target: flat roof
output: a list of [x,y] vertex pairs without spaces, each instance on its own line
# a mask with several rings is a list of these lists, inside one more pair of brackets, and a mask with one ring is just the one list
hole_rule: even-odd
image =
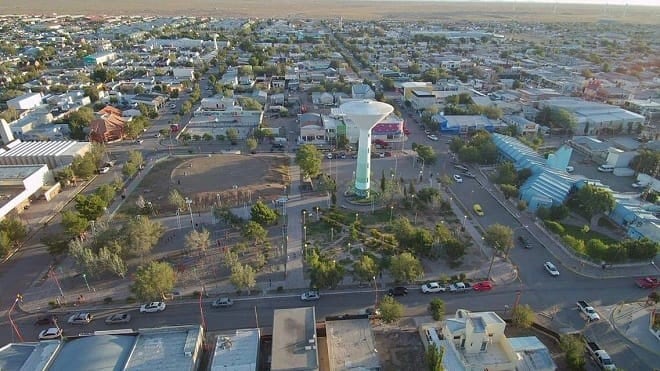
[[0,370],[19,370],[27,360],[37,346],[37,343],[22,344],[12,343],[0,348]]
[[44,165],[4,165],[0,167],[0,181],[7,180],[22,180],[28,177],[38,171],[45,166],[47,169],[47,165],[43,164]]
[[345,370],[358,369],[365,370],[374,369],[372,370],[380,369],[380,364],[371,325],[369,319],[360,319],[329,321],[326,321],[326,337],[328,345],[329,359],[332,370]]
[[259,329],[245,329],[243,330],[236,330],[235,334],[225,335],[220,335],[216,337],[216,344],[212,360],[211,371],[256,371],[258,368],[258,357],[259,351],[260,333]]
[[197,350],[198,343],[201,342],[201,328],[198,324],[188,326],[169,327],[149,329],[140,329],[134,348],[125,366],[124,370],[129,371],[156,371],[171,370],[175,371],[184,370],[192,370],[195,362],[193,355]]
[[83,148],[90,145],[90,142],[65,141],[51,141],[47,142],[43,141],[35,141],[33,142],[20,142],[5,152],[0,153],[0,157],[35,156],[58,156],[75,155]]
[[317,370],[319,367],[316,336],[316,328],[315,311],[314,307],[306,307],[302,308],[280,309],[274,311],[273,324],[273,336],[271,370],[275,371],[282,370]]
[[109,370],[119,371],[123,370],[136,340],[135,335],[131,334],[129,335],[115,335],[87,336],[73,339],[63,343],[61,348],[48,371],[93,370]]

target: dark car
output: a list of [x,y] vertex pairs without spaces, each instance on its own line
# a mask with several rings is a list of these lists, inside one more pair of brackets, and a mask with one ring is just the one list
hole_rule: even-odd
[[46,315],[40,317],[35,321],[35,325],[55,325],[58,318],[54,315]]
[[531,245],[528,240],[526,240],[523,236],[519,236],[518,239],[522,246],[526,249],[531,249],[532,246]]
[[408,294],[408,290],[406,287],[400,286],[396,286],[398,287],[390,288],[388,291],[387,295],[392,296],[404,296]]

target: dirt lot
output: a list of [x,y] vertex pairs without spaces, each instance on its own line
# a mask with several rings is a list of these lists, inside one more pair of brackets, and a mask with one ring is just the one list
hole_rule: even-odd
[[253,202],[260,198],[268,201],[282,194],[284,185],[288,183],[288,158],[281,156],[246,156],[225,154],[185,159],[178,158],[167,160],[155,166],[129,198],[122,208],[122,212],[127,213],[136,208],[136,201],[140,195],[147,201],[152,203],[157,213],[161,215],[174,212],[167,198],[171,189],[176,188],[185,196],[193,199],[193,210],[198,211],[205,210],[219,203],[224,206],[233,206],[247,202]]

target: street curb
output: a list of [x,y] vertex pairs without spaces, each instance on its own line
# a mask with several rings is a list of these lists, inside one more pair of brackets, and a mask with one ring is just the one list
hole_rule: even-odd
[[614,313],[619,310],[626,304],[631,304],[633,303],[619,302],[616,306],[610,313],[610,322],[612,326],[619,336],[625,339],[628,343],[639,347],[650,353],[660,356],[660,351],[650,349],[644,345],[640,343],[634,341],[630,339],[623,333],[621,331],[618,327],[614,318]]

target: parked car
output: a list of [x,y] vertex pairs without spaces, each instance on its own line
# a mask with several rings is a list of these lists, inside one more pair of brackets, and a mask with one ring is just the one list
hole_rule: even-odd
[[165,310],[166,306],[167,305],[163,302],[152,302],[147,304],[143,304],[140,308],[140,313],[150,313],[161,312]]
[[56,327],[52,327],[41,331],[38,336],[40,340],[49,340],[58,338],[62,336],[63,332],[61,328]]
[[309,290],[311,291],[304,292],[300,297],[302,301],[315,301],[320,299],[320,295],[318,291],[314,290]]
[[67,322],[70,324],[87,324],[91,322],[93,320],[94,316],[91,314],[87,312],[79,312],[70,316]]
[[390,288],[388,291],[387,295],[392,296],[404,296],[408,294],[408,290],[406,287],[402,286],[396,286],[398,287]]
[[613,165],[605,164],[603,165],[601,165],[596,169],[600,172],[613,172],[615,167]]
[[116,324],[128,323],[132,320],[130,314],[126,313],[118,313],[108,316],[105,320],[105,324],[109,325]]
[[483,216],[486,214],[483,211],[483,210],[479,204],[474,204],[473,207],[473,211],[479,216]]
[[556,267],[553,263],[549,262],[545,262],[544,265],[545,270],[552,276],[556,277],[560,275],[560,274]]
[[470,284],[466,282],[467,283],[461,282],[456,282],[458,283],[451,284],[449,287],[449,291],[453,293],[455,293],[466,292],[472,288]]
[[448,289],[446,287],[441,285],[437,282],[431,282],[425,284],[421,286],[421,290],[423,294],[433,293],[444,292]]
[[99,174],[104,174],[109,172],[110,168],[110,167],[105,166],[107,167],[103,167],[99,169],[98,170]]
[[640,278],[635,280],[636,285],[640,288],[648,289],[660,287],[660,281],[658,278],[652,277],[643,277],[645,278]]
[[227,297],[221,297],[217,299],[210,305],[215,308],[226,307],[231,307],[233,304],[233,300]]
[[57,316],[55,315],[45,315],[40,317],[35,321],[35,325],[55,325],[57,321]]
[[137,144],[141,144],[145,141],[142,139],[136,139],[135,142]]
[[157,138],[161,137],[161,133],[159,132],[157,133],[155,133],[154,137]]
[[484,281],[476,283],[472,286],[475,291],[488,291],[492,289],[493,288],[493,284],[489,281]]
[[439,139],[436,135],[430,134],[426,136],[428,137],[427,138],[433,141],[439,141]]
[[566,172],[570,173],[574,172],[574,167],[572,166],[567,166],[566,168]]
[[648,186],[648,183],[644,183],[638,180],[630,185],[634,188],[644,188]]
[[526,249],[531,249],[532,247],[528,240],[523,237],[524,236],[519,236],[518,239],[521,245]]
[[463,181],[462,177],[460,175],[456,174],[455,175],[454,173],[453,178],[457,183],[462,183]]
[[360,314],[367,315],[369,319],[371,319],[378,318],[381,314],[380,310],[376,308],[370,307],[368,308],[366,308],[360,311]]

